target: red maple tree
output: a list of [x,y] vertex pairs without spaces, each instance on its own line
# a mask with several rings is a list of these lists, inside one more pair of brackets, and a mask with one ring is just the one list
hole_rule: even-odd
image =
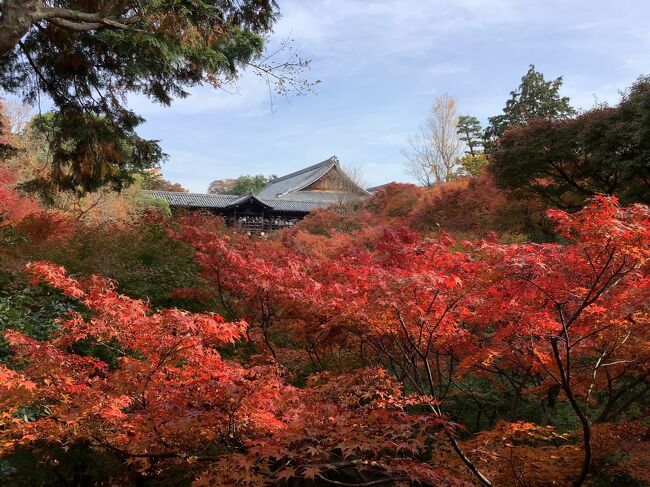
[[[487,381],[492,389],[511,399],[507,419],[518,421],[523,401],[539,403],[542,428],[553,423],[557,402],[567,402],[581,426],[583,459],[571,482],[580,486],[590,471],[593,456],[591,436],[592,424],[620,420],[648,390],[648,302],[649,212],[643,205],[621,208],[615,199],[600,197],[574,216],[560,211],[548,212],[564,242],[546,244],[498,244],[494,239],[477,243],[459,242],[446,235],[428,241],[406,228],[393,227],[377,232],[362,230],[323,253],[323,239],[314,240],[314,252],[294,244],[296,235],[272,242],[233,241],[199,232],[188,239],[200,250],[199,259],[208,277],[220,294],[247,311],[249,318],[261,325],[265,343],[280,362],[295,355],[279,354],[270,329],[277,326],[284,346],[303,347],[314,369],[344,372],[368,365],[386,370],[408,390],[431,399],[431,410],[440,418],[446,411],[458,411],[459,399],[474,401],[481,410],[490,399],[472,389],[472,380]],[[480,452],[471,459],[451,430],[447,437],[458,456],[481,483],[490,484],[489,475],[479,472]]]

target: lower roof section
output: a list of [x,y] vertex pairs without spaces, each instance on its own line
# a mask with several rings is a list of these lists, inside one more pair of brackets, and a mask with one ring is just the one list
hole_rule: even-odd
[[251,201],[257,201],[269,211],[307,213],[319,208],[325,208],[339,201],[325,200],[314,200],[286,198],[262,198],[252,195],[246,195],[242,196],[228,195],[173,192],[163,191],[144,191],[145,194],[153,198],[164,200],[172,207],[218,210],[235,210],[238,206]]

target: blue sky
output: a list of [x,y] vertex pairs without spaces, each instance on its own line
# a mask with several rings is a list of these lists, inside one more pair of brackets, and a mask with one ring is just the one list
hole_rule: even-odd
[[564,94],[570,96],[575,107],[589,108],[597,101],[617,102],[619,90],[629,86],[638,75],[650,72],[650,0],[609,0],[279,0],[282,17],[275,27],[272,43],[291,37],[302,56],[312,60],[307,78],[321,81],[313,95],[274,100],[272,111],[267,86],[252,73],[245,73],[235,86],[222,91],[207,87],[194,88],[190,97],[175,102],[171,107],[160,107],[140,97],[131,98],[131,105],[148,120],[139,132],[144,136],[159,139],[170,160],[163,165],[163,176],[196,192],[204,192],[211,180],[237,177],[243,174],[284,174],[336,155],[344,165],[359,167],[368,186],[397,180],[408,182],[402,154],[407,138],[415,133],[437,95],[447,92],[457,97],[460,113],[472,114],[484,120],[500,112],[510,91],[516,87],[531,62],[549,79],[564,75]]

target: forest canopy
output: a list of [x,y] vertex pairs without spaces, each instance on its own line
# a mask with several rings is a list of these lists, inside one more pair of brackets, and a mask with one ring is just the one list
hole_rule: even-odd
[[[0,87],[32,103],[49,96],[54,109],[31,117],[31,107],[10,110],[0,99],[0,484],[12,486],[386,487],[638,487],[650,484],[650,174],[650,77],[640,76],[616,104],[577,111],[562,91],[562,76],[549,80],[531,64],[500,113],[483,121],[462,111],[454,94],[440,93],[404,154],[409,172],[420,184],[390,183],[303,213],[282,228],[265,233],[207,211],[180,209],[174,201],[222,199],[237,210],[255,198],[173,194],[169,201],[156,198],[156,191],[188,193],[182,184],[164,178],[159,166],[165,156],[158,142],[137,134],[144,118],[127,107],[126,96],[138,93],[166,106],[204,82],[218,88],[248,69],[261,69],[281,93],[306,86],[293,75],[307,65],[299,58],[269,64],[263,49],[280,10],[268,0],[97,2],[5,0],[0,3]],[[254,194],[276,176],[257,175],[213,181],[210,194]],[[301,180],[311,195],[332,189]]]

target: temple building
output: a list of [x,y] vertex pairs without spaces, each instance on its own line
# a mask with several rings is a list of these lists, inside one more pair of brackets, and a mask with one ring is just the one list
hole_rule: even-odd
[[343,204],[363,197],[370,194],[345,173],[337,158],[333,156],[327,160],[292,173],[272,180],[261,190],[254,194],[241,196],[233,195],[188,193],[159,191],[145,191],[149,196],[166,201],[173,210],[202,210],[222,215],[229,225],[238,226],[253,232],[265,232],[276,229],[291,226],[315,209]]

